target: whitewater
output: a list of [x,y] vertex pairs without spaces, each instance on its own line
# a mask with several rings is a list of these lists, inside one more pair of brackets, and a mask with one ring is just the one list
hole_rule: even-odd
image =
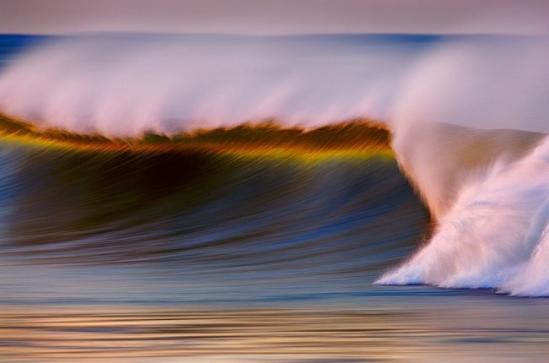
[[298,126],[306,129],[353,119],[374,119],[391,131],[397,160],[427,205],[436,224],[432,237],[407,262],[379,277],[378,284],[429,284],[442,287],[489,288],[512,295],[549,296],[549,274],[546,257],[549,251],[549,106],[546,99],[549,94],[549,40],[542,37],[457,36],[453,37],[419,36],[410,39],[350,36],[287,37],[258,38],[252,37],[206,36],[87,35],[54,40],[40,44],[21,54],[0,73],[0,112],[11,117],[28,121],[45,128],[58,128],[79,133],[98,133],[112,137],[137,136],[149,131],[165,134],[257,122],[273,119],[285,126]]

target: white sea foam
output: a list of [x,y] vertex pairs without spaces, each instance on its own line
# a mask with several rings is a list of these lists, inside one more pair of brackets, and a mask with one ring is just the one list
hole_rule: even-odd
[[[549,280],[547,260],[543,260],[548,252],[547,231],[549,223],[549,139],[545,137],[526,155],[515,160],[495,159],[493,163],[483,165],[467,174],[467,166],[458,177],[459,182],[453,184],[457,189],[452,201],[446,209],[438,209],[438,225],[432,239],[414,256],[398,268],[386,274],[377,282],[383,284],[425,283],[443,287],[490,287],[513,294],[526,295],[546,295],[549,291]],[[424,185],[422,192],[430,198],[429,185]],[[421,183],[423,170],[412,176]],[[458,163],[453,168],[463,166]]]

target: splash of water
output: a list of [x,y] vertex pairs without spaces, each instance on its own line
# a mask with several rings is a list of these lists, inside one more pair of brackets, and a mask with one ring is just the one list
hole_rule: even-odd
[[[438,218],[438,225],[431,241],[411,259],[399,268],[384,275],[378,282],[384,284],[426,283],[443,287],[469,287],[473,288],[492,287],[504,292],[522,295],[544,295],[548,294],[547,265],[542,259],[547,252],[547,231],[549,219],[549,140],[540,136],[522,134],[521,138],[530,138],[533,148],[528,154],[517,159],[500,157],[467,175],[462,159],[453,164],[452,168],[464,167],[454,181],[454,196],[445,195],[436,201],[430,200],[438,191],[431,193],[429,187],[422,178],[421,169],[415,177],[428,201],[433,204]],[[445,205],[440,203],[451,201]]]
[[[542,260],[547,253],[547,230],[549,223],[549,139],[546,135],[549,125],[547,105],[549,70],[545,63],[549,50],[545,42],[527,40],[516,44],[497,42],[486,44],[471,43],[459,44],[437,50],[412,75],[395,109],[392,124],[394,135],[393,145],[402,167],[419,190],[438,223],[433,237],[415,256],[398,268],[387,273],[377,281],[381,284],[425,283],[443,287],[493,288],[505,293],[534,296],[548,294],[547,264]],[[444,120],[456,125],[476,127],[472,129],[436,123]],[[491,130],[495,128],[508,128],[514,130]]]

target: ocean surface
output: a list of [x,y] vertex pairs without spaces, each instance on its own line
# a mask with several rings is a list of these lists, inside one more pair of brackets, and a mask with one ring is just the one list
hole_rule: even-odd
[[[549,355],[549,300],[542,298],[523,298],[497,294],[491,289],[444,289],[420,285],[382,286],[373,284],[383,273],[400,264],[421,247],[433,230],[430,214],[391,156],[384,153],[366,153],[359,157],[329,157],[313,161],[257,155],[240,157],[192,150],[168,150],[160,152],[67,150],[0,138],[0,362],[238,362],[317,363],[398,362],[546,362]],[[16,54],[44,39],[26,36],[0,36],[0,65],[7,65]],[[438,37],[376,37],[376,42],[424,47]],[[356,35],[348,41],[362,41]]]

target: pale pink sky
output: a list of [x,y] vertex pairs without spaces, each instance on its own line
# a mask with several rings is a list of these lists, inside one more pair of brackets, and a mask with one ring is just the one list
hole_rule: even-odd
[[0,0],[0,33],[58,33],[108,31],[171,32],[200,32],[262,34],[365,32],[414,33],[548,33],[547,22],[549,18],[549,0],[319,0],[117,0]]

